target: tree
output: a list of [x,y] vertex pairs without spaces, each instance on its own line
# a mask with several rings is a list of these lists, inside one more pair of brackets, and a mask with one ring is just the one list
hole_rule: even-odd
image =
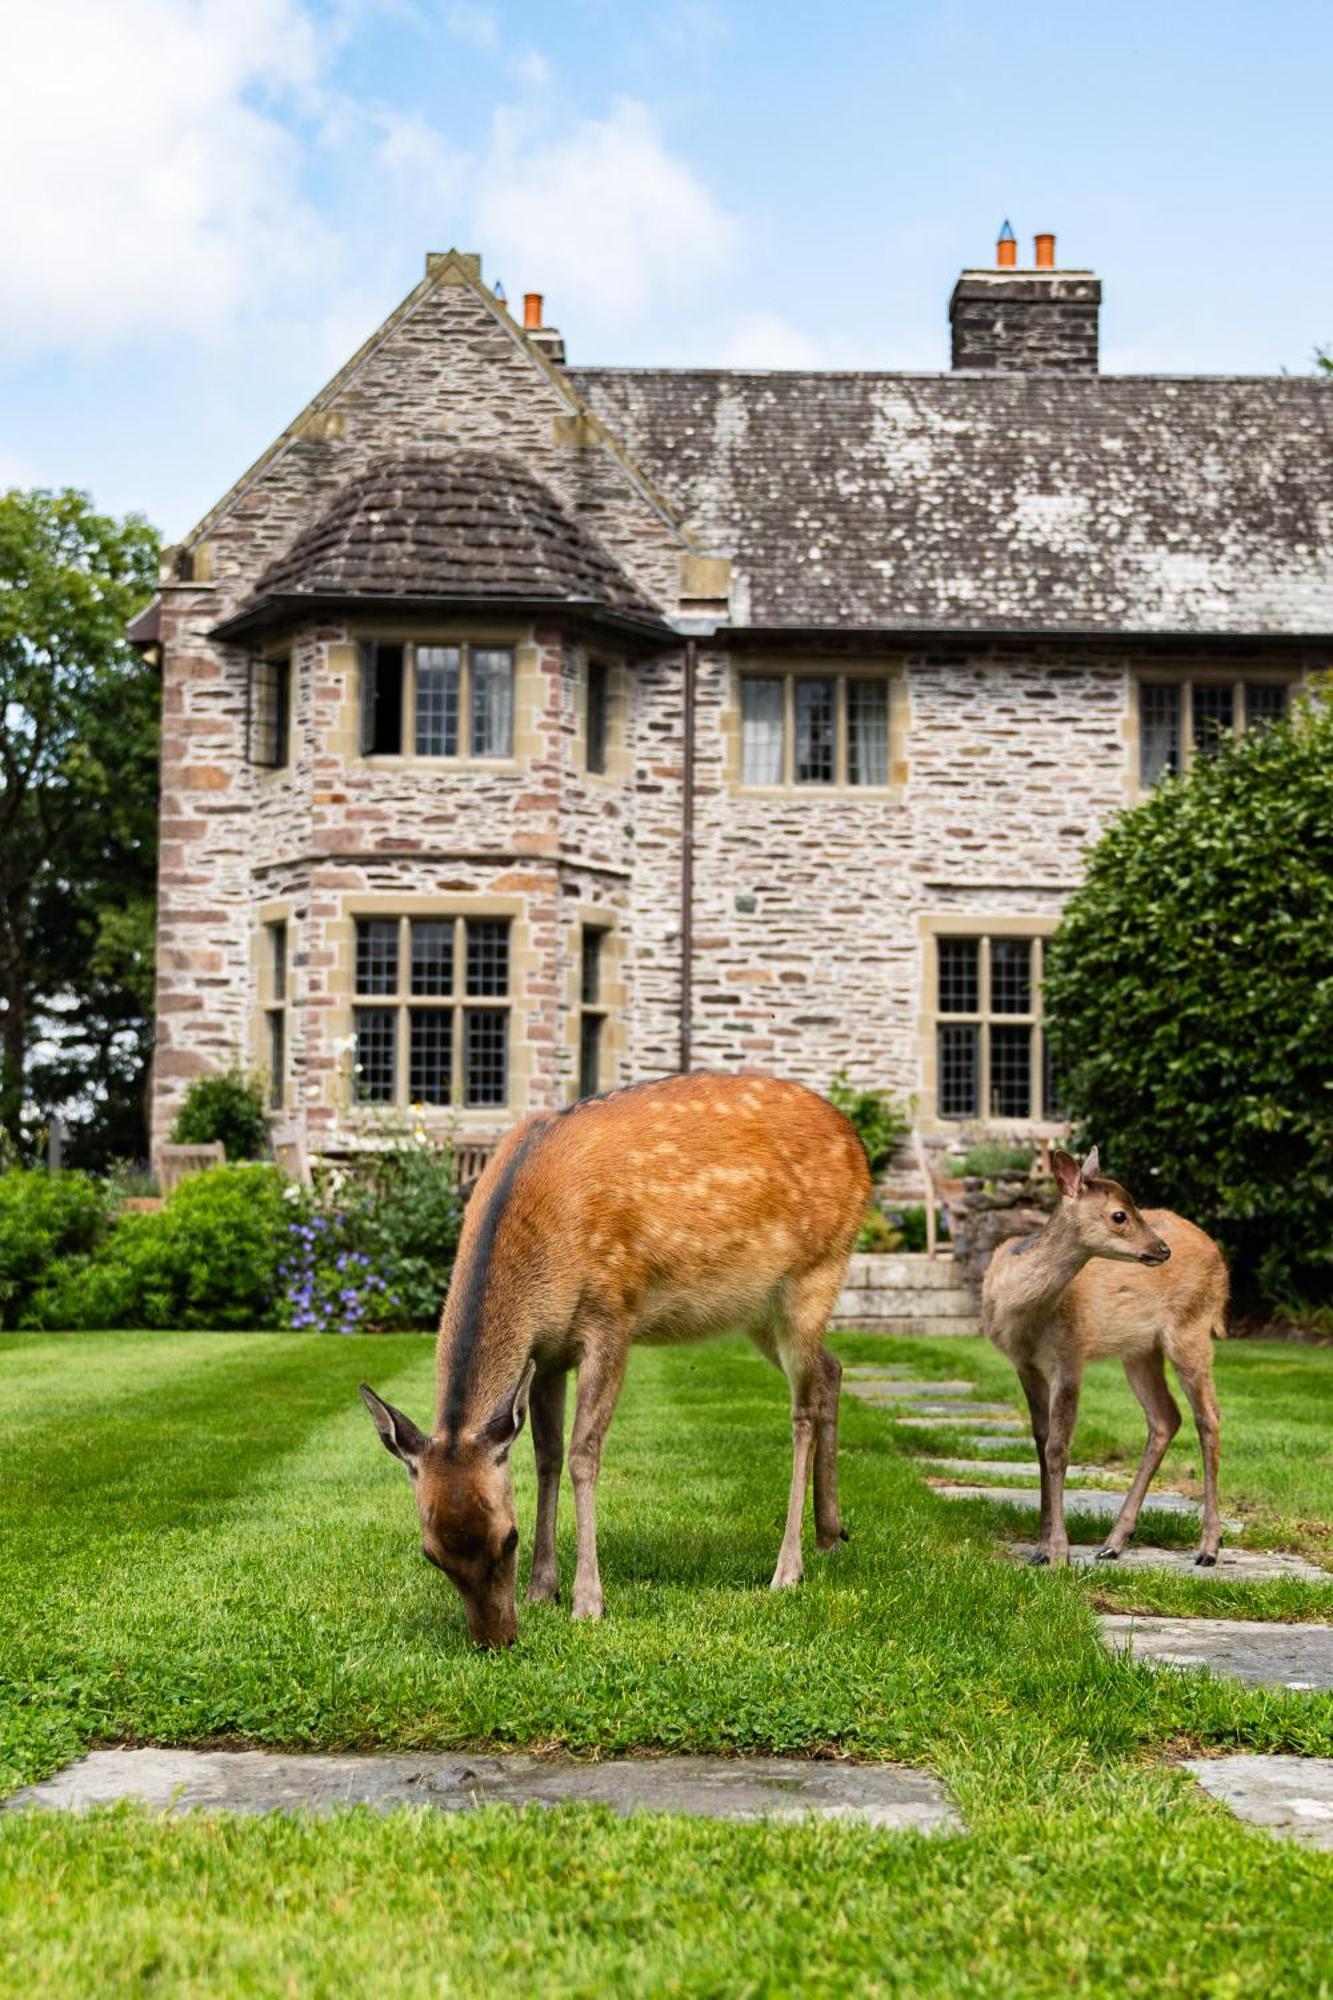
[[1174,1207],[1218,1235],[1229,1254],[1241,1303],[1325,1300],[1333,1281],[1333,689],[1300,703],[1292,720],[1230,741],[1116,820],[1094,850],[1084,884],[1071,900],[1049,954],[1044,986],[1049,1028],[1069,1110],[1140,1201]]
[[105,517],[80,492],[12,491],[0,494],[0,1127],[18,1142],[26,1124],[72,1101],[76,1148],[84,1157],[143,1147],[142,1095],[150,1037],[159,690],[124,638],[125,626],[155,588],[157,537],[141,516]]

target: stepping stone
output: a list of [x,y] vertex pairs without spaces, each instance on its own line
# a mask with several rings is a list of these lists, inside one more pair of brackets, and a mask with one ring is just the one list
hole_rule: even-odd
[[858,1378],[846,1384],[851,1393],[867,1400],[925,1399],[933,1402],[972,1394],[976,1385],[967,1380],[949,1380],[927,1381],[868,1376]]
[[[921,1461],[922,1468],[927,1474],[956,1476],[972,1474],[994,1475],[1001,1473],[1008,1477],[1039,1480],[1039,1469],[1035,1461],[1031,1464],[997,1461],[993,1459],[929,1458]],[[1070,1465],[1067,1469],[1067,1478],[1076,1480],[1118,1477],[1095,1465]]]
[[1206,1791],[1246,1823],[1266,1829],[1276,1837],[1287,1838],[1318,1850],[1333,1852],[1333,1759],[1282,1755],[1237,1754],[1210,1759],[1186,1760],[1183,1765]]
[[[951,1500],[983,1499],[1005,1506],[1030,1508],[1034,1505],[1035,1489],[992,1487],[955,1484],[935,1484],[932,1490]],[[1066,1513],[1112,1520],[1118,1515],[1124,1496],[1119,1492],[1090,1489],[1075,1489],[1065,1493]],[[1201,1515],[1201,1502],[1169,1491],[1149,1495],[1144,1510],[1196,1519]],[[1234,1531],[1238,1523],[1224,1521],[1224,1525]]]
[[[956,1424],[969,1425],[976,1419],[991,1420],[1000,1419],[1008,1426],[1020,1426],[1021,1420],[1011,1413],[1009,1406],[998,1403],[966,1403],[950,1400],[926,1402],[913,1402],[910,1406],[910,1416],[905,1412],[898,1420],[908,1422],[917,1417],[924,1416],[953,1420]],[[882,1408],[887,1405],[894,1416],[904,1406],[897,1400],[873,1394],[858,1398]]]
[[520,1754],[318,1755],[149,1748],[95,1751],[46,1782],[16,1794],[3,1809],[39,1807],[76,1811],[128,1798],[169,1813],[195,1809],[253,1813],[307,1809],[321,1814],[351,1803],[387,1810],[410,1804],[455,1811],[496,1804],[600,1804],[626,1817],[639,1810],[738,1820],[818,1818],[846,1820],[888,1830],[959,1831],[962,1825],[940,1780],[923,1771],[898,1766],[759,1757],[676,1756],[591,1762],[541,1759]]
[[1179,1668],[1209,1667],[1215,1673],[1256,1685],[1304,1691],[1333,1689],[1333,1626],[1187,1617],[1179,1618],[1121,1615],[1104,1615],[1100,1621],[1104,1640],[1118,1650],[1127,1646],[1134,1658]]
[[[1285,1552],[1222,1548],[1216,1566],[1201,1568],[1195,1563],[1195,1551],[1131,1544],[1115,1564],[1097,1564],[1092,1547],[1071,1549],[1071,1564],[1108,1574],[1124,1571],[1166,1570],[1206,1580],[1233,1581],[1261,1581],[1287,1577],[1328,1584],[1333,1576],[1303,1556]],[[1035,1545],[1030,1542],[1011,1542],[1007,1553],[1025,1563],[1035,1551]]]
[[[974,1410],[969,1410],[968,1416],[981,1424],[982,1429],[973,1435],[971,1442],[991,1441],[1008,1442],[1013,1441],[1009,1434],[1026,1428],[1017,1416],[976,1420]],[[896,1417],[895,1421],[903,1428],[956,1431],[964,1427],[964,1422],[955,1415],[922,1414],[918,1408],[912,1415]]]

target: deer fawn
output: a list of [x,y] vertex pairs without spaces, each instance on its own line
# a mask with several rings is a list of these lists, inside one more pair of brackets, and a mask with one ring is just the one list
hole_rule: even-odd
[[602,1617],[595,1529],[595,1493],[604,1439],[620,1393],[630,1345],[688,1342],[742,1330],[788,1378],[794,1443],[787,1519],[772,1586],[794,1585],[802,1576],[801,1531],[811,1460],[818,1547],[828,1549],[842,1538],[836,1478],[837,1410],[841,1366],[822,1341],[871,1188],[865,1152],[847,1119],[811,1091],[766,1076],[695,1073],[637,1086],[528,1120],[507,1136],[477,1184],[468,1209],[437,1343],[437,1425],[428,1436],[362,1384],[362,1394],[386,1448],[405,1464],[414,1486],[425,1558],[447,1574],[463,1597],[472,1638],[487,1648],[514,1641],[517,1531],[509,1461],[511,1447],[530,1408],[539,1491],[529,1601],[557,1597],[556,1517],[563,1448],[566,1373],[577,1368],[576,1408],[569,1457],[576,1518],[575,1619]]
[[1040,1470],[1041,1529],[1034,1564],[1068,1561],[1063,1489],[1084,1366],[1089,1360],[1118,1357],[1148,1419],[1148,1436],[1141,1463],[1098,1560],[1118,1560],[1134,1530],[1145,1494],[1182,1419],[1164,1376],[1164,1357],[1170,1360],[1193,1411],[1202,1450],[1205,1492],[1199,1565],[1214,1566],[1221,1541],[1218,1505],[1219,1412],[1212,1379],[1211,1339],[1223,1337],[1230,1284],[1221,1251],[1201,1229],[1170,1211],[1140,1212],[1123,1186],[1101,1175],[1095,1147],[1081,1166],[1066,1152],[1056,1152],[1052,1166],[1063,1198],[1047,1225],[1033,1236],[998,1247],[983,1285],[983,1331],[1013,1362],[1027,1397]]

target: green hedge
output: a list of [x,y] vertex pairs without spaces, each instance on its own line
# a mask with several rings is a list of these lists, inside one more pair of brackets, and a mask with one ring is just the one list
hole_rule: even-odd
[[70,1172],[52,1176],[43,1171],[15,1168],[0,1174],[0,1329],[10,1331],[29,1324],[36,1296],[49,1280],[52,1268],[66,1260],[88,1258],[106,1235],[110,1204],[105,1187],[81,1173]]

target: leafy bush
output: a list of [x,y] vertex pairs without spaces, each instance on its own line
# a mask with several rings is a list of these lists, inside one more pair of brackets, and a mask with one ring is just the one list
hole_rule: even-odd
[[1326,692],[1310,699],[1290,722],[1244,734],[1119,817],[1094,850],[1085,884],[1073,897],[1047,959],[1044,1000],[1065,1101],[1105,1161],[1142,1201],[1170,1205],[1217,1234],[1230,1254],[1241,1297],[1328,1299],[1333,1271],[1333,696]]
[[285,1325],[287,1312],[280,1300],[278,1265],[288,1238],[289,1207],[282,1175],[274,1167],[242,1164],[219,1167],[183,1181],[159,1212],[123,1214],[98,1253],[56,1271],[32,1303],[26,1324],[74,1329],[239,1329]]
[[911,1253],[924,1253],[927,1248],[927,1218],[924,1204],[908,1205],[900,1210],[889,1211],[888,1218],[899,1234],[901,1250]]
[[970,1146],[964,1154],[946,1159],[946,1169],[952,1177],[978,1177],[988,1178],[1007,1173],[1027,1173],[1036,1159],[1036,1149],[1029,1145],[1007,1147],[997,1142],[982,1141]]
[[10,1331],[26,1323],[33,1299],[47,1280],[52,1266],[65,1259],[88,1257],[105,1235],[108,1221],[108,1199],[102,1188],[88,1177],[72,1172],[50,1175],[44,1171],[13,1168],[0,1174],[0,1329]]
[[383,1125],[380,1146],[349,1165],[317,1170],[314,1196],[291,1218],[290,1237],[281,1271],[293,1329],[344,1332],[368,1329],[432,1329],[438,1321],[459,1235],[462,1211],[451,1147],[435,1144],[425,1133]]
[[234,1068],[193,1081],[171,1131],[173,1143],[199,1145],[222,1142],[228,1162],[263,1159],[269,1151],[262,1082]]
[[845,1072],[840,1071],[833,1078],[826,1093],[827,1098],[852,1124],[866,1151],[872,1174],[877,1176],[888,1166],[897,1148],[910,1129],[910,1120],[906,1109],[885,1092],[873,1090],[861,1090],[852,1085]]
[[880,1254],[895,1252],[903,1248],[903,1236],[881,1209],[872,1204],[867,1210],[855,1243],[856,1252]]

